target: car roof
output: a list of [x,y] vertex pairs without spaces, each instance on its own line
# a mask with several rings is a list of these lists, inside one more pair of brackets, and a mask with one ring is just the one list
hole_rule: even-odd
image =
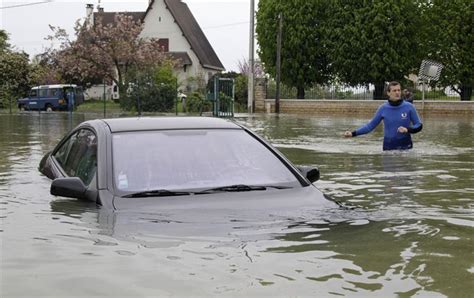
[[72,87],[77,87],[77,85],[73,84],[56,84],[52,85],[45,85],[35,86],[30,89],[42,89],[55,88]]
[[132,118],[124,118],[102,119],[109,127],[112,133],[118,132],[135,131],[158,130],[187,129],[241,129],[240,126],[230,120],[217,118],[205,117],[136,117]]

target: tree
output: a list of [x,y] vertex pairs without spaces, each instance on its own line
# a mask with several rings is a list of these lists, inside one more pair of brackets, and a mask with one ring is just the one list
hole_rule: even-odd
[[[248,77],[249,74],[251,70],[251,66],[249,60],[243,58],[243,60],[238,61],[238,65],[239,73],[247,77]],[[254,60],[254,77],[257,78],[263,78],[265,74],[264,73],[263,67],[260,61],[256,60],[255,62]]]
[[474,85],[474,57],[473,53],[474,41],[473,24],[474,26],[474,2],[471,0],[454,0],[450,1],[434,0],[429,2],[425,20],[429,21],[428,32],[427,49],[430,51],[428,57],[444,64],[439,83],[443,86],[449,86],[455,90],[460,96],[462,100],[471,100],[472,92]]
[[36,85],[42,85],[59,84],[63,82],[69,82],[78,83],[78,85],[83,85],[75,81],[70,81],[62,77],[60,72],[55,65],[53,60],[46,53],[35,56],[32,60],[30,64],[31,70],[32,82]]
[[383,89],[386,81],[398,80],[403,81],[405,75],[409,74],[419,67],[421,60],[420,36],[418,32],[421,25],[420,6],[413,0],[395,0],[371,1],[349,0],[334,0],[332,4],[331,39],[331,59],[335,74],[339,80],[352,86],[374,84],[375,88],[374,99],[384,99]]
[[17,52],[12,49],[8,43],[8,35],[5,30],[0,30],[0,102],[0,106],[6,106],[12,104],[14,100],[26,94],[30,88],[31,74],[31,70],[29,64],[29,55],[23,52]]
[[297,88],[297,98],[304,98],[304,88],[315,84],[326,84],[330,78],[330,64],[328,58],[327,35],[328,30],[329,10],[326,0],[295,0],[291,1],[279,0],[260,0],[258,6],[256,31],[259,48],[259,56],[267,72],[275,78],[276,72],[276,45],[278,29],[278,17],[281,12],[283,19],[281,59],[281,79],[284,84]]
[[14,100],[25,95],[30,88],[30,74],[29,59],[27,54],[23,52],[18,52],[6,51],[0,54],[0,83],[1,81],[0,90],[1,88],[3,106],[7,106],[7,104],[11,104]]
[[127,87],[124,79],[132,69],[156,65],[169,60],[156,39],[146,40],[140,37],[143,25],[140,21],[134,21],[131,16],[123,14],[116,14],[113,23],[104,24],[100,18],[96,19],[94,25],[89,27],[86,21],[85,26],[78,20],[75,27],[76,40],[72,41],[64,30],[60,28],[52,27],[53,35],[48,38],[52,40],[60,41],[60,47],[57,51],[51,48],[50,52],[55,61],[56,66],[61,72],[63,77],[75,78],[76,81],[95,83],[100,78],[115,82],[119,87],[120,93],[125,93]]
[[10,45],[8,43],[8,35],[6,31],[0,29],[0,51],[2,52],[8,49],[9,49]]

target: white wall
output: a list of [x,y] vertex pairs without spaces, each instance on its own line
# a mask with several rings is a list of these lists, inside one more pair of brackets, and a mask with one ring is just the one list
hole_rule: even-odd
[[[85,100],[96,99],[103,99],[104,87],[103,83],[99,85],[95,85],[89,88],[84,90],[84,94]],[[106,97],[107,101],[112,99],[112,86],[107,85],[105,89]]]
[[192,62],[192,65],[187,65],[186,72],[181,68],[176,74],[178,77],[178,82],[181,83],[181,88],[184,91],[190,77],[203,77],[207,81],[209,78],[208,72],[215,73],[218,71],[203,68],[200,63],[198,58],[192,49],[189,43],[184,36],[180,28],[174,19],[171,13],[167,8],[163,0],[158,0],[154,2],[152,9],[148,13],[144,21],[144,28],[141,33],[141,37],[148,38],[164,38],[169,40],[169,52],[187,52]]

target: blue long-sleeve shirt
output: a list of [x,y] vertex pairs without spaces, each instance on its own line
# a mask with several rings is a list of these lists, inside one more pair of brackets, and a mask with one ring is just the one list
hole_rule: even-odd
[[[369,133],[377,127],[379,123],[383,120],[384,124],[384,133],[383,150],[400,150],[411,149],[413,146],[410,134],[419,132],[422,128],[422,124],[414,106],[410,103],[403,101],[399,105],[391,104],[388,102],[380,106],[371,121],[357,129],[353,132],[353,136],[361,135]],[[401,126],[408,128],[408,133],[399,133],[397,128]]]

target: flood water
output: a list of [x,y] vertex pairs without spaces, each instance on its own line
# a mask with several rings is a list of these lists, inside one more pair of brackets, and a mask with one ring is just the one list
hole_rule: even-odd
[[71,117],[66,113],[32,113],[13,115],[0,114],[0,211],[1,273],[0,296],[89,297],[199,296],[370,297],[472,297],[474,290],[474,120],[467,117],[423,117],[424,130],[414,136],[414,149],[408,152],[381,152],[382,127],[370,135],[349,139],[342,138],[343,131],[353,129],[367,121],[366,117],[279,116],[270,115],[242,116],[235,119],[266,138],[296,164],[319,166],[322,179],[315,183],[317,187],[347,207],[323,214],[312,209],[296,214],[285,213],[263,218],[245,212],[245,206],[227,219],[191,220],[171,218],[165,214],[118,214],[104,210],[94,204],[49,195],[50,180],[39,173],[37,168],[42,156],[53,147],[67,131],[79,123],[95,117],[76,114]]

